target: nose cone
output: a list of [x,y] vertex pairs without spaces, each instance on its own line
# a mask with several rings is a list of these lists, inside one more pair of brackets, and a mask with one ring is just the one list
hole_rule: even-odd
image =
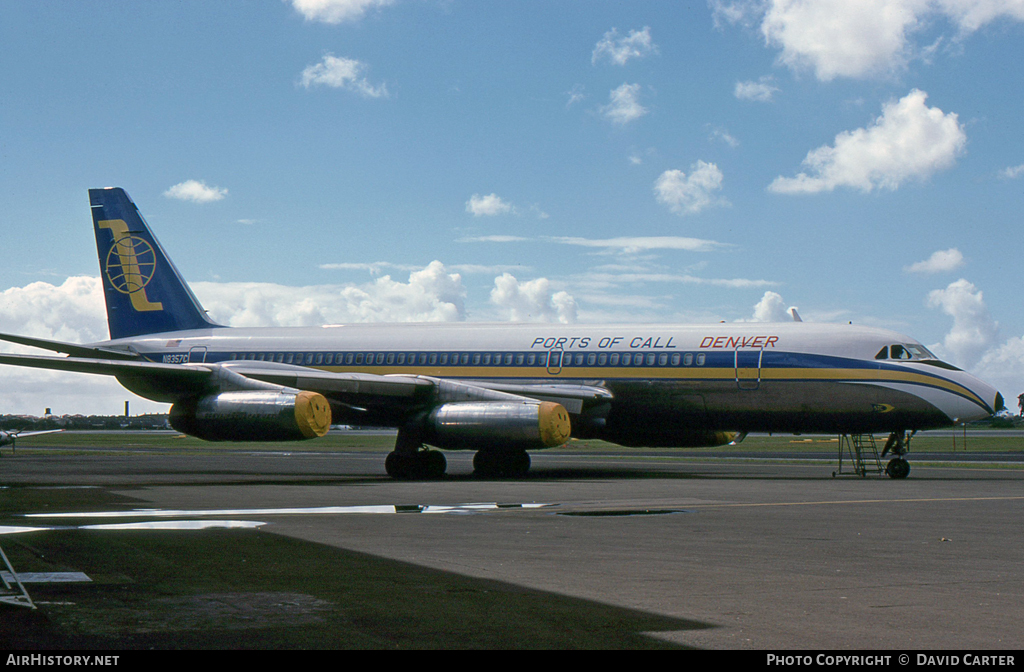
[[1000,411],[1005,409],[1005,403],[1002,395],[992,386],[969,374],[965,374],[962,380],[958,381],[976,397],[974,406],[958,418],[952,418],[956,421],[963,422],[984,419],[991,416]]

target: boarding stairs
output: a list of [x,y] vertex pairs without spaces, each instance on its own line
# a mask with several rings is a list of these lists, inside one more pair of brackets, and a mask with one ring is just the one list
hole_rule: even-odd
[[[15,606],[21,606],[36,609],[36,605],[32,601],[28,593],[1,547],[0,549],[0,558],[7,570],[7,573],[0,572],[0,580],[3,584],[3,589],[0,589],[0,604],[9,604]],[[15,590],[11,582],[7,579],[8,572],[18,590]]]
[[[869,474],[885,475],[885,469],[882,464],[877,445],[872,434],[855,434],[851,435],[841,434],[839,438],[839,469],[832,473],[833,477],[840,475],[852,475],[865,477]],[[844,458],[848,469],[844,472]]]

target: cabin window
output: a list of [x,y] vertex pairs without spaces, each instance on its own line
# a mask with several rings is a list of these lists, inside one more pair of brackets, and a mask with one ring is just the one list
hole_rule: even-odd
[[383,364],[385,359],[385,353],[377,353],[376,358],[376,364],[379,365]]
[[404,365],[406,360],[406,354],[404,353],[398,353],[396,363],[399,365]]
[[587,364],[588,366],[592,366],[596,363],[597,357],[598,356],[594,353],[589,353],[587,356]]
[[[519,366],[523,365],[525,361],[525,355],[522,353],[515,353],[515,365]],[[508,355],[505,360],[508,361]]]
[[665,366],[668,362],[668,353],[660,353],[658,356],[658,362],[659,366]]
[[350,366],[353,362],[355,358],[355,354],[350,352],[345,354],[345,364]]
[[[489,353],[485,353],[482,357],[482,364],[485,365],[490,365],[491,363],[491,354]],[[476,363],[476,357],[475,359],[474,357],[475,361]]]
[[706,357],[705,353],[699,353],[696,358],[696,364],[697,366],[701,366],[705,365]]
[[607,353],[600,353],[598,356],[598,366],[605,366],[607,363],[608,357]]
[[294,353],[287,353],[285,359],[287,364],[291,364],[293,363]]
[[364,354],[362,353],[356,353],[355,358],[355,364],[359,365],[363,364],[364,358]]
[[631,353],[623,353],[622,355],[621,362],[623,366],[627,366],[631,365],[632,357]]
[[[390,365],[394,364],[395,358],[395,354],[393,353],[387,353],[386,358],[386,364]],[[378,361],[380,358],[380,356],[378,356]]]
[[[462,353],[461,358],[461,364],[466,366],[469,362],[470,354],[468,353]],[[453,364],[455,360],[454,358],[458,356],[453,354]]]
[[534,366],[536,363],[536,354],[534,353],[529,353],[527,356],[527,365],[530,366]]
[[473,365],[479,365],[481,362],[481,357],[480,353],[474,353],[473,356],[472,361]]
[[317,353],[315,357],[315,364],[319,365],[323,363],[323,354],[321,353]]
[[679,353],[673,353],[671,357],[671,365],[674,366],[679,366],[681,357]]
[[610,355],[610,366],[618,366],[620,362],[620,356],[617,352]]
[[693,353],[684,353],[683,360],[684,366],[691,366],[693,363]]
[[329,353],[325,355],[324,362],[325,364],[329,365],[333,363],[333,359],[334,357],[333,353]]

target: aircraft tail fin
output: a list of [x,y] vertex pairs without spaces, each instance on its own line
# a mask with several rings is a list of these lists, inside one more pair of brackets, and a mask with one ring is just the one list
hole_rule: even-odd
[[210,321],[198,301],[150,230],[138,209],[122,188],[89,189],[101,276],[111,340],[148,334],[215,327],[219,326]]

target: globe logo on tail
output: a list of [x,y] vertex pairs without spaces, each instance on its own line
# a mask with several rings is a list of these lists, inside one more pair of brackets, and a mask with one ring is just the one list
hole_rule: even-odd
[[157,263],[157,255],[152,244],[143,238],[129,233],[127,224],[122,219],[96,221],[97,228],[110,230],[114,241],[106,256],[104,269],[107,280],[116,291],[128,295],[132,308],[138,312],[163,311],[162,302],[150,300],[145,290],[155,275]]
[[108,253],[105,266],[107,277],[112,285],[117,291],[129,295],[142,290],[152,280],[156,266],[156,255],[151,245],[143,239],[136,236],[129,235],[116,240]]

